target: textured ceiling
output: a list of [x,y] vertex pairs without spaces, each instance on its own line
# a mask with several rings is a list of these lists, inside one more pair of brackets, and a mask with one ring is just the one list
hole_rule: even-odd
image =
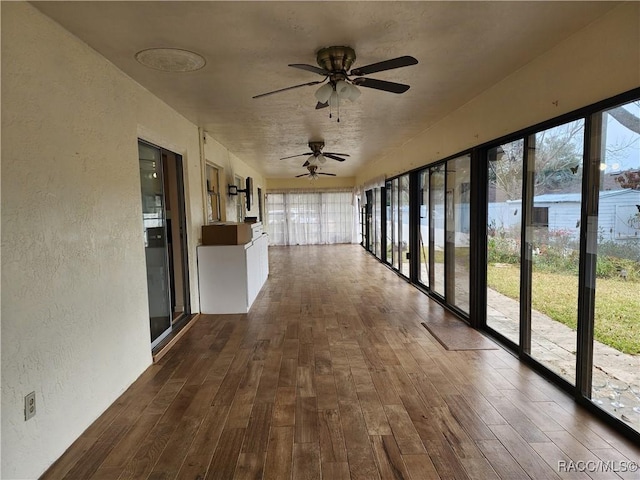
[[[233,153],[268,177],[292,177],[303,172],[304,157],[284,161],[278,158],[306,152],[309,140],[325,140],[325,150],[351,154],[344,164],[329,160],[323,171],[351,177],[446,115],[614,7],[617,2],[524,2],[270,2],[185,2],[73,2],[32,2],[37,7],[168,104],[209,133]],[[316,74],[286,66],[294,62],[316,65],[315,54],[322,47],[345,44],[355,49],[357,67],[405,55],[416,57],[420,64],[370,75],[368,77],[408,84],[412,87],[401,95],[365,88],[357,101],[340,105],[340,123],[328,118],[328,109],[315,110],[314,85],[252,100],[253,95],[324,78]],[[173,47],[197,52],[208,61],[203,69],[189,73],[167,73],[144,67],[133,58],[137,51],[155,47]]]

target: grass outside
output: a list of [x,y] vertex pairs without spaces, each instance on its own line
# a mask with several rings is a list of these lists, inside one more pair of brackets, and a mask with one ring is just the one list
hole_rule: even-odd
[[[594,335],[596,340],[627,354],[640,355],[640,283],[618,279],[600,279],[596,280],[596,298]],[[578,283],[577,276],[565,274],[534,271],[532,286],[532,308],[576,330]],[[504,264],[498,266],[490,264],[488,270],[488,286],[502,294],[515,300],[519,300],[520,270],[516,265]]]

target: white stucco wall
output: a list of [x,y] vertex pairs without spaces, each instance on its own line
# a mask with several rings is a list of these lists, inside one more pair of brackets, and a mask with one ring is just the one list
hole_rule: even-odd
[[357,186],[381,175],[392,176],[441,160],[470,148],[627,91],[640,86],[640,2],[626,2],[550,50],[436,123],[431,127],[375,163],[367,163],[367,167],[356,176]]
[[[197,128],[27,3],[2,2],[2,355],[2,479],[36,479],[151,363],[137,140],[138,136],[183,155],[188,202],[189,244],[192,306],[198,310],[197,274],[195,248],[203,219],[201,167]],[[36,392],[37,415],[26,422],[23,416],[23,397],[32,390]]]

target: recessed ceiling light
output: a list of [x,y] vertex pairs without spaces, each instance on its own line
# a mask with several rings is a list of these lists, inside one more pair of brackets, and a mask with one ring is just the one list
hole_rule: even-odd
[[205,59],[200,55],[190,51],[186,50],[171,48],[151,48],[139,52],[135,54],[136,60],[143,65],[158,70],[169,72],[189,72],[201,69],[206,63]]

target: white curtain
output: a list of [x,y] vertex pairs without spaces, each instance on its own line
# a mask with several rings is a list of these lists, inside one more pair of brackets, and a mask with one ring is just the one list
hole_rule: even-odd
[[267,227],[271,245],[302,245],[348,243],[357,243],[358,234],[357,227],[358,218],[357,209],[353,202],[353,193],[349,191],[290,191],[288,192],[268,192],[267,197]]

